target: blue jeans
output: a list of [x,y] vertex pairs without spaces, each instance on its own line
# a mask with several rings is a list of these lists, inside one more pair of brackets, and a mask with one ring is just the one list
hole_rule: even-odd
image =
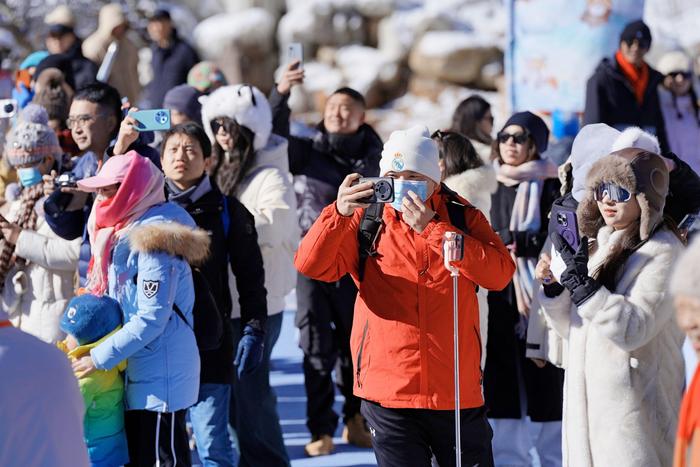
[[[282,324],[283,312],[267,317],[263,358],[259,367],[252,373],[246,375],[240,380],[234,374],[230,421],[237,435],[240,454],[239,467],[290,467],[290,462],[285,447],[276,407],[276,395],[269,382],[271,352],[279,336]],[[234,349],[236,349],[241,336],[242,327],[240,319],[232,319],[234,343]]]
[[200,384],[198,403],[188,409],[196,442],[198,455],[204,467],[217,467],[222,466],[231,467],[235,466],[235,454],[228,432],[228,421],[231,391],[231,386],[224,384]]

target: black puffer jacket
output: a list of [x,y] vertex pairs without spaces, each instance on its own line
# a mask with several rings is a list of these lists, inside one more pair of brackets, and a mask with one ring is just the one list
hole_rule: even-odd
[[267,307],[263,263],[258,243],[253,216],[238,200],[232,197],[227,197],[229,227],[227,238],[225,235],[223,218],[224,197],[214,185],[212,189],[194,202],[182,204],[199,227],[209,232],[211,240],[210,256],[200,269],[211,287],[211,292],[222,315],[224,326],[224,341],[219,349],[204,352],[200,351],[201,365],[200,383],[228,384],[232,381],[234,352],[230,316],[232,306],[230,289],[228,283],[228,268],[231,267],[236,280],[243,323],[262,330],[267,317]]
[[624,75],[615,57],[603,59],[587,82],[585,110],[582,124],[604,123],[621,131],[630,126],[637,126],[650,133],[656,135],[664,152],[668,150],[665,128],[659,102],[657,87],[663,80],[663,75],[649,66],[649,79],[642,104],[638,104],[632,87]]
[[322,209],[336,199],[338,188],[346,176],[352,173],[358,173],[366,177],[374,177],[379,175],[379,162],[383,145],[380,137],[369,125],[364,124],[358,129],[356,149],[345,147],[335,147],[322,123],[317,126],[318,132],[313,139],[295,137],[290,135],[289,125],[290,110],[287,103],[288,96],[282,96],[274,87],[269,100],[273,114],[273,132],[288,139],[288,154],[290,171],[294,176],[294,184],[297,198],[299,221],[302,233],[305,234],[319,215]]

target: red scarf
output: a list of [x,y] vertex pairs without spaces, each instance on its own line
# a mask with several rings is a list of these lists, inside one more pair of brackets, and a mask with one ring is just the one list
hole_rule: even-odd
[[[696,432],[700,433],[700,366],[698,366],[691,383],[683,399],[680,410],[674,459],[674,466],[698,465],[699,459],[689,459],[685,457],[692,451],[691,441],[693,441],[693,436]],[[694,443],[700,442],[697,438]],[[692,460],[692,464],[688,463]]]
[[648,85],[649,79],[649,67],[644,61],[639,69],[625,59],[619,49],[615,56],[616,60],[620,67],[625,77],[629,81],[633,88],[636,100],[641,107],[644,99],[644,95]]

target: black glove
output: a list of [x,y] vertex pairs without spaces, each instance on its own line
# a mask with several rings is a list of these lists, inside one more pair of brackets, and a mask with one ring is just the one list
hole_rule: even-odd
[[572,300],[577,306],[581,305],[593,295],[601,286],[598,282],[589,276],[587,264],[589,259],[588,250],[588,242],[586,237],[582,237],[578,251],[575,252],[558,232],[553,232],[550,237],[554,246],[561,256],[566,265],[566,268],[561,275],[561,283],[569,290]]

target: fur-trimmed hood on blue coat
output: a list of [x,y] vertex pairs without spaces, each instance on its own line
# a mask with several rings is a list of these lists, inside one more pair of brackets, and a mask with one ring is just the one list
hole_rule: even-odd
[[168,412],[184,409],[194,404],[198,397],[200,362],[193,330],[173,310],[173,304],[177,305],[189,323],[193,322],[194,291],[189,263],[196,264],[204,260],[209,253],[209,239],[206,232],[197,228],[194,222],[185,210],[173,203],[163,203],[148,210],[117,242],[113,250],[109,271],[109,295],[119,301],[124,315],[124,327],[90,352],[96,365],[99,369],[110,369],[123,359],[127,359],[126,382],[127,409],[140,409]]

